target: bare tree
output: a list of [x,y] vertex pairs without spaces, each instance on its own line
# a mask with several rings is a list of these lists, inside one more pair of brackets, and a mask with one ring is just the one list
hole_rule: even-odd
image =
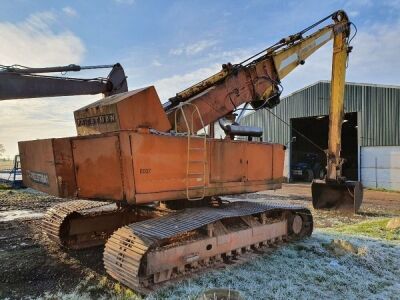
[[2,157],[5,152],[5,148],[3,144],[0,144],[0,157]]

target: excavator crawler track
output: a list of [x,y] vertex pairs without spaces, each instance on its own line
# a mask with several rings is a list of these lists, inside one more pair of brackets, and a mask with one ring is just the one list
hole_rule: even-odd
[[42,222],[42,226],[43,230],[49,239],[64,247],[74,249],[81,249],[104,244],[113,231],[120,227],[138,220],[138,216],[137,212],[129,208],[121,209],[114,203],[84,200],[75,200],[57,204],[48,210]]
[[114,278],[130,288],[145,294],[155,290],[169,282],[179,280],[184,276],[214,267],[222,262],[259,248],[280,242],[301,238],[311,235],[313,228],[312,216],[309,210],[303,207],[287,205],[263,204],[239,201],[223,205],[217,208],[209,207],[191,208],[169,214],[160,218],[152,219],[124,226],[113,233],[106,243],[103,258],[106,271]]

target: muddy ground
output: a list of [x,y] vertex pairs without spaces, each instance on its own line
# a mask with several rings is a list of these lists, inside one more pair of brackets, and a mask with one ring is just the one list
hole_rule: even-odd
[[[102,263],[102,247],[87,250],[75,251],[68,251],[60,248],[52,243],[41,233],[40,226],[41,217],[48,207],[65,200],[49,196],[28,189],[26,190],[0,190],[0,298],[18,299],[23,298],[40,298],[55,299],[62,298],[66,295],[71,298],[137,298],[133,292],[122,287],[106,275]],[[307,248],[318,240],[329,242],[329,236],[324,233],[332,229],[336,235],[347,230],[345,226],[367,221],[380,221],[400,216],[400,193],[366,190],[360,213],[356,215],[343,215],[336,212],[329,212],[313,211],[316,231],[316,235],[311,242],[302,246]],[[311,208],[310,186],[306,184],[287,184],[280,190],[244,195],[240,198],[263,202],[268,201],[281,201],[304,205]],[[397,231],[388,235],[374,236],[374,232],[366,230],[365,235],[371,235],[372,241],[390,239],[390,245],[388,249],[400,257],[398,244],[400,239]],[[189,292],[185,294],[179,289],[153,295],[154,298],[170,297],[175,294],[186,298],[193,298],[193,293],[189,283]],[[196,283],[199,288],[203,285],[201,277]],[[388,280],[397,273],[390,273],[389,266]],[[230,271],[225,271],[227,278],[231,278]],[[363,236],[363,232],[359,230],[354,233]],[[319,294],[311,294],[310,297],[317,297]],[[252,272],[252,264],[247,267]]]

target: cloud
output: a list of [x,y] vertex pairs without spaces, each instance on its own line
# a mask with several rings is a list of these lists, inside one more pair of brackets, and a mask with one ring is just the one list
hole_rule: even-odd
[[222,63],[232,62],[233,63],[238,63],[255,53],[259,49],[249,48],[240,48],[227,51],[216,51],[210,52],[202,58],[204,59],[203,65],[205,66],[193,70],[189,72],[176,74],[166,77],[160,79],[148,84],[154,84],[162,102],[167,101],[167,99],[173,96],[177,93],[202,80],[218,72],[222,69]]
[[184,48],[172,48],[174,49],[170,49],[169,54],[174,55],[182,55],[180,54],[184,53]]
[[[4,22],[0,23],[0,64],[6,65],[19,64],[29,66],[50,66],[65,65],[73,63],[79,64],[83,59],[86,50],[82,41],[70,31],[56,31],[57,25],[57,15],[50,12],[42,12],[29,16],[24,22],[14,23]],[[31,139],[75,134],[72,111],[90,102],[86,97],[68,97],[66,98],[30,99],[18,100],[6,100],[0,102],[0,107],[2,114],[0,121],[0,143],[6,145],[6,155],[13,156],[17,151],[17,141]],[[91,96],[91,99],[97,99],[101,96]]]
[[217,41],[211,40],[202,40],[195,43],[188,46],[187,46],[185,50],[187,55],[193,55],[203,51],[213,46],[217,43]]
[[222,51],[218,51],[210,52],[207,56],[209,60],[215,61],[220,63],[220,64],[228,62],[235,64],[235,63],[239,63],[250,57],[256,53],[260,51],[260,49],[258,48],[253,47],[249,48],[241,48],[229,50]]
[[0,23],[0,63],[4,65],[19,64],[29,66],[48,66],[75,63],[80,62],[86,51],[85,47],[79,38],[69,31],[65,31],[57,33],[51,27],[56,20],[56,16],[53,13],[47,12],[31,15],[28,19],[23,22],[14,24],[7,22]]
[[216,40],[200,40],[198,42],[184,46],[178,47],[179,48],[170,49],[169,53],[173,55],[182,55],[180,54],[193,55],[198,54],[203,51],[210,48],[218,43]]
[[72,17],[76,17],[78,15],[75,9],[74,9],[71,7],[67,6],[62,9],[62,10],[67,16]]
[[156,67],[159,67],[163,65],[156,59],[155,58],[152,62],[152,65]]
[[355,10],[350,11],[348,13],[349,17],[356,17],[360,14],[359,11]]
[[219,71],[222,67],[218,64],[206,68],[202,68],[183,74],[179,74],[168,77],[155,81],[154,84],[156,88],[160,98],[162,102],[173,96],[178,92],[210,76]]
[[37,30],[41,30],[46,31],[48,28],[50,23],[53,23],[56,19],[56,15],[52,12],[46,11],[30,15],[25,22],[21,23],[20,24],[20,25],[25,24],[24,29],[28,29],[28,27],[34,28]]
[[400,84],[400,77],[397,75],[400,68],[400,62],[398,58],[400,46],[400,41],[398,37],[400,34],[400,22],[394,24],[378,25],[371,25],[368,31],[360,31],[354,39],[354,48],[350,58],[348,72],[348,79],[371,83],[394,84]]
[[73,97],[60,97],[41,99],[8,100],[0,102],[1,112],[8,112],[2,116],[0,123],[1,128],[0,133],[0,144],[4,144],[6,149],[6,156],[13,157],[18,151],[17,145],[18,141],[48,138],[71,136],[76,135],[75,125],[73,115],[73,111],[100,98],[102,96],[75,96]]

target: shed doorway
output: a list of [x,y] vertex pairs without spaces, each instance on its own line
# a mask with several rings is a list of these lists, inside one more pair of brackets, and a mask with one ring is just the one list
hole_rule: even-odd
[[[329,121],[329,117],[325,115],[320,116],[301,118],[295,118],[291,119],[291,134],[292,140],[291,144],[290,163],[291,168],[290,175],[292,181],[310,181],[317,178],[323,178],[326,173],[326,158],[325,153],[317,148],[327,149]],[[343,167],[343,175],[349,180],[358,180],[358,161],[357,112],[345,114],[342,130],[342,148],[341,155],[345,160]]]

